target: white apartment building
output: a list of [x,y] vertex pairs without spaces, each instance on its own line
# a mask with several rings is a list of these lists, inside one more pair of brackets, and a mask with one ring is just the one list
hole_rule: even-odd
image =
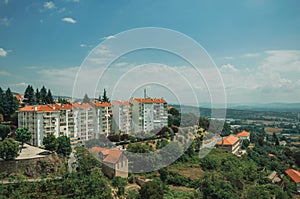
[[135,133],[142,132],[149,132],[156,129],[160,129],[168,124],[167,103],[164,99],[150,98],[132,98],[131,97],[130,102],[132,105],[132,120],[133,130]]
[[31,144],[35,146],[43,146],[43,138],[51,133],[54,134],[57,138],[59,135],[60,111],[55,108],[56,107],[51,107],[47,105],[37,105],[35,106],[26,106],[20,109],[18,113],[18,127],[22,128],[23,127],[27,128],[31,133],[32,131],[32,138],[30,141]]
[[72,103],[73,110],[74,114],[74,122],[75,124],[74,129],[74,133],[77,134],[80,140],[81,141],[85,141],[96,138],[95,137],[95,128],[94,117],[95,119],[94,111],[94,107],[87,103]]
[[132,105],[130,102],[126,101],[113,100],[112,103],[112,111],[113,117],[112,126],[113,132],[119,134],[119,133],[124,134],[130,134],[132,131]]
[[111,103],[105,102],[101,103],[101,102],[96,101],[93,103],[95,110],[95,115],[96,119],[95,123],[96,125],[96,129],[97,133],[103,133],[107,136],[112,133],[112,107]]

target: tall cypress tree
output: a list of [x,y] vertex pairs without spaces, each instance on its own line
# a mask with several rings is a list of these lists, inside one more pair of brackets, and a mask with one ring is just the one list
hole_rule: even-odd
[[1,87],[0,88],[0,114],[4,115],[2,114],[4,114],[4,108],[3,110],[4,102],[4,93]]
[[103,96],[101,100],[101,102],[110,102],[110,100],[107,96],[106,91],[106,89],[104,89]]
[[3,114],[5,119],[8,120],[10,119],[10,115],[14,113],[18,108],[18,101],[13,95],[10,89],[11,88],[8,88],[5,93],[4,96],[4,104],[3,108],[4,110],[4,114]]
[[26,98],[26,102],[25,100],[26,104],[32,105],[33,103],[34,105],[35,100],[34,91],[33,87],[30,85],[29,84],[25,90],[24,94],[24,98]]
[[35,104],[40,104],[41,99],[40,98],[40,93],[38,88],[37,87],[35,94]]
[[43,86],[40,92],[40,104],[47,104],[47,100],[46,102],[47,98],[46,100],[47,95],[47,91],[45,87]]
[[46,99],[47,104],[53,104],[54,102],[54,100],[50,89],[48,89],[48,91]]

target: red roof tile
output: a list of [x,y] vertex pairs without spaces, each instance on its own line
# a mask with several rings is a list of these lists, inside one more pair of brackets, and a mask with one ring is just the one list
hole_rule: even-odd
[[230,136],[223,138],[223,142],[222,140],[218,141],[216,145],[233,145],[240,140],[240,139],[234,136]]
[[236,135],[239,137],[247,137],[251,134],[250,133],[246,131],[241,131],[243,132],[240,132]]
[[112,104],[116,104],[120,106],[121,106],[124,105],[122,106],[126,105],[130,105],[132,104],[128,101],[127,101],[114,100],[113,99]]
[[91,150],[93,152],[102,153],[104,157],[105,158],[101,161],[114,164],[117,163],[120,158],[122,154],[122,153],[119,149],[115,148],[110,149],[99,147],[92,147]]
[[111,105],[111,103],[105,102],[102,103],[98,101],[95,101],[93,104],[98,107],[110,107]]
[[35,106],[26,106],[22,108],[19,109],[20,112],[55,112],[59,111],[55,108],[47,105],[37,105]]
[[300,183],[300,172],[296,170],[292,169],[289,169],[284,172],[296,183]]

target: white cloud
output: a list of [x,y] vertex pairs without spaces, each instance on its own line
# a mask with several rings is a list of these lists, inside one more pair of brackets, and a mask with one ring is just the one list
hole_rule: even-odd
[[232,64],[226,64],[221,66],[221,71],[227,71],[234,72],[238,72],[238,68],[237,70]]
[[0,25],[2,25],[6,26],[10,25],[11,21],[12,20],[6,17],[2,17],[4,18],[0,18]]
[[246,57],[257,57],[261,55],[260,53],[247,53],[243,55]]
[[125,62],[119,62],[115,64],[115,66],[120,67],[129,65],[129,63]]
[[8,53],[7,51],[2,48],[0,48],[0,56],[2,57],[6,57]]
[[66,11],[66,8],[62,8],[56,11],[59,13],[62,13]]
[[22,83],[11,84],[11,86],[16,87],[24,87],[29,85],[29,83],[21,82]]
[[55,4],[51,1],[47,2],[46,1],[43,5],[44,8],[49,9],[54,9],[55,8]]
[[115,39],[116,37],[112,35],[104,37],[100,38],[106,40],[112,39]]
[[85,44],[80,44],[80,47],[87,47],[87,45]]
[[9,0],[2,0],[3,5],[4,4],[8,4],[9,2]]
[[233,60],[234,58],[235,57],[227,56],[222,58],[225,58],[223,59],[229,60]]
[[62,21],[69,23],[70,23],[74,24],[78,22],[74,19],[70,17],[65,17],[67,18],[63,18]]
[[0,71],[0,76],[7,76],[12,75],[8,72],[4,71]]

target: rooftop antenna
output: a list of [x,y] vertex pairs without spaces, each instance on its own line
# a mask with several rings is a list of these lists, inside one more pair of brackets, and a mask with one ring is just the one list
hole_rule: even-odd
[[144,92],[144,99],[146,99],[147,98],[146,89],[145,87]]

